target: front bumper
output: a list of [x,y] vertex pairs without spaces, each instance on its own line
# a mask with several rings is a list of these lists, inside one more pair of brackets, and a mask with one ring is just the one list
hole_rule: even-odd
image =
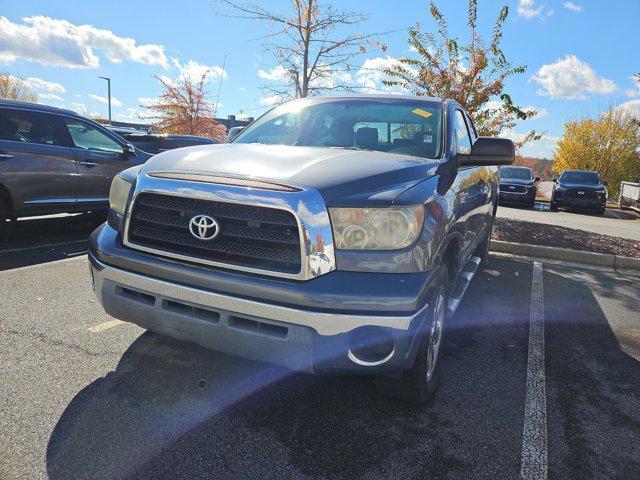
[[552,201],[560,207],[569,208],[601,209],[606,207],[606,198],[592,198],[584,199],[569,197],[555,197]]
[[504,204],[508,204],[529,205],[535,202],[536,189],[531,189],[524,193],[512,193],[504,191],[499,191],[499,203]]
[[[193,342],[214,350],[254,360],[278,364],[294,370],[315,373],[391,373],[405,370],[413,364],[418,345],[418,335],[426,321],[428,307],[423,290],[427,288],[431,276],[428,272],[421,275],[419,281],[408,282],[415,274],[369,274],[346,272],[335,272],[304,283],[205,268],[209,282],[203,282],[203,268],[160,258],[123,247],[115,230],[105,225],[91,235],[89,250],[92,280],[96,296],[108,314],[150,330],[182,340]],[[370,327],[382,330],[393,339],[393,351],[384,362],[363,362],[350,355],[350,342],[356,333]],[[397,311],[400,289],[411,296],[418,307],[410,311]],[[368,303],[368,310],[350,308],[367,301],[362,289],[379,293],[379,297]],[[126,261],[131,266],[153,264],[155,268],[139,268],[135,271],[115,266]],[[223,289],[226,274],[235,277],[234,288]],[[308,296],[316,286],[319,300],[310,303]],[[254,297],[269,290],[272,295],[267,299]],[[337,295],[333,302],[328,292],[332,288]],[[190,269],[197,269],[198,274],[188,275]],[[244,295],[238,295],[238,288],[244,288]],[[303,305],[291,302],[298,297]],[[160,272],[173,272],[173,278]],[[127,254],[138,259],[137,265]],[[359,279],[364,285],[353,285]],[[241,278],[250,283],[243,286]]]

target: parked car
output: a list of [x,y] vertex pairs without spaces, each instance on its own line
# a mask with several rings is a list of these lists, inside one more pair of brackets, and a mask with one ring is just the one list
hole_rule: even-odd
[[560,179],[554,179],[554,184],[550,208],[555,212],[558,208],[579,209],[589,209],[598,214],[604,214],[606,207],[607,195],[606,182],[601,182],[600,178],[597,172],[591,171],[567,170],[561,174]]
[[513,166],[507,166],[499,170],[500,177],[499,188],[499,200],[501,204],[512,204],[524,206],[531,208],[535,207],[536,189],[536,183],[540,180],[539,176],[534,178],[531,169],[527,167]]
[[104,124],[105,128],[118,135],[122,137],[123,136],[129,134],[141,134],[148,133],[150,132],[143,131],[130,127],[116,126],[108,124]]
[[380,392],[422,404],[432,398],[439,384],[446,318],[454,313],[479,266],[486,261],[498,198],[497,165],[512,164],[515,145],[508,139],[478,137],[469,115],[455,101],[406,96],[364,96],[302,98],[274,108],[246,128],[232,143],[175,150],[158,154],[143,166],[125,170],[112,182],[110,220],[91,234],[89,245],[92,283],[99,302],[109,315],[160,333],[233,355],[279,364],[298,371],[322,374],[340,373],[375,374]]
[[199,145],[216,144],[217,142],[211,139],[204,137],[188,135],[155,134],[135,133],[127,133],[122,135],[125,140],[143,151],[153,155],[160,153],[164,151],[179,148]]
[[42,105],[0,99],[0,229],[8,218],[46,214],[89,211],[108,208],[108,196],[111,183],[116,174],[132,166],[143,163],[149,156],[98,124],[71,111]]

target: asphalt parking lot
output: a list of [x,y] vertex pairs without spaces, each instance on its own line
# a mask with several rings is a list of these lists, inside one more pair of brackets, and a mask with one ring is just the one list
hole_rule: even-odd
[[[443,383],[434,403],[421,409],[379,397],[369,377],[320,377],[295,374],[276,367],[239,360],[148,333],[135,326],[115,321],[103,313],[91,294],[81,238],[98,218],[67,219],[54,238],[37,237],[42,220],[27,225],[33,235],[16,237],[0,256],[2,302],[0,306],[0,479],[177,478],[518,478],[525,447],[544,454],[535,461],[548,464],[548,478],[633,478],[640,469],[640,275],[550,263],[534,266],[531,261],[493,256],[492,265],[475,279],[455,317],[449,321],[445,339]],[[534,346],[543,358],[542,393],[530,390],[528,358],[531,349],[530,320],[536,311],[545,333]],[[525,410],[533,405],[544,422],[546,435],[527,436],[531,418],[525,420]],[[536,267],[543,273],[541,286],[532,280]]]

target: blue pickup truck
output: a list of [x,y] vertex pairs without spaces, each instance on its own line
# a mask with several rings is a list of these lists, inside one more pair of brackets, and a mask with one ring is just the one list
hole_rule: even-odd
[[108,221],[91,234],[89,252],[92,286],[106,313],[156,332],[241,357],[278,364],[297,371],[321,374],[375,374],[380,393],[416,403],[429,402],[438,388],[442,363],[441,352],[447,320],[455,312],[471,279],[487,257],[498,197],[497,166],[513,163],[515,145],[508,139],[479,137],[470,116],[454,101],[423,97],[361,95],[292,100],[269,111],[245,129],[230,143],[185,148],[158,154],[143,165],[123,171],[112,183]]

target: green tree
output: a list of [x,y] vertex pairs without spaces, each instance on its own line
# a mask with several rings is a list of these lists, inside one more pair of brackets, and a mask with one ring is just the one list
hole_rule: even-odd
[[[390,78],[383,82],[389,86],[397,86],[416,95],[455,99],[470,113],[481,135],[495,136],[504,130],[513,128],[518,121],[533,117],[537,112],[531,109],[526,110],[513,103],[511,95],[506,92],[505,82],[510,77],[523,74],[527,66],[516,66],[507,59],[500,46],[503,34],[502,29],[509,11],[506,5],[500,10],[490,42],[485,42],[476,30],[477,12],[477,0],[469,0],[468,23],[470,38],[466,43],[461,43],[459,38],[449,36],[448,25],[443,15],[433,2],[429,4],[429,12],[437,26],[437,33],[422,31],[419,23],[409,29],[408,43],[417,56],[410,58],[401,58],[385,72]],[[524,141],[541,138],[539,134],[531,130]]]
[[602,179],[609,182],[609,192],[611,196],[619,195],[620,181],[632,181],[636,179],[640,170],[640,128],[633,118],[627,113],[619,109],[612,108],[595,119],[588,118],[566,122],[564,135],[558,142],[557,148],[553,155],[554,163],[552,168],[555,174],[559,174],[563,171],[572,169],[581,170],[593,170],[598,172]]

